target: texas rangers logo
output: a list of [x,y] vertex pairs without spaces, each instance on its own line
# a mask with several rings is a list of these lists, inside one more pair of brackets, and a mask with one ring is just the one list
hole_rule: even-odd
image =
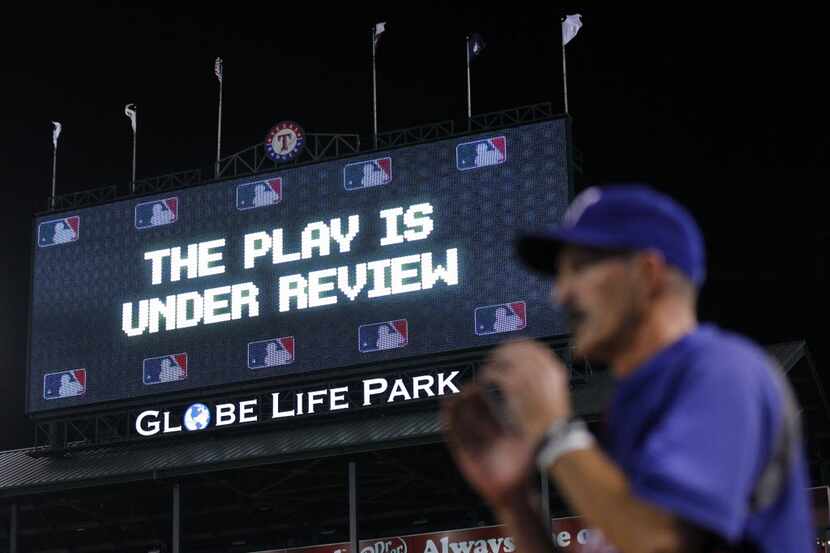
[[456,145],[457,169],[462,171],[497,165],[505,163],[507,157],[506,144],[506,138],[502,136],[491,138]]
[[150,385],[185,380],[188,374],[188,361],[186,353],[181,353],[144,359],[143,364],[143,384]]
[[138,204],[135,208],[135,227],[138,229],[144,229],[167,225],[177,222],[178,216],[178,197],[172,197],[161,200],[155,200]]
[[404,347],[408,344],[408,323],[406,319],[380,322],[360,326],[358,330],[359,344],[359,352],[365,353]]
[[515,302],[479,307],[474,310],[475,333],[478,335],[487,335],[501,333],[518,331],[526,328],[527,323],[526,310],[526,305],[524,301]]
[[344,186],[345,190],[355,190],[388,184],[392,179],[392,161],[391,157],[382,158],[353,163],[349,164],[344,167]]
[[83,395],[86,391],[86,374],[85,369],[72,369],[44,375],[43,392],[44,399],[49,400]]
[[254,370],[293,363],[295,350],[293,337],[283,337],[248,343],[248,368]]
[[238,185],[236,191],[236,206],[238,210],[248,210],[256,208],[275,205],[281,202],[283,197],[281,177],[263,180]]
[[80,216],[73,216],[71,217],[43,222],[38,225],[38,247],[47,247],[77,241],[79,236]]
[[300,153],[305,141],[305,137],[304,132],[298,124],[290,121],[283,121],[274,126],[266,136],[265,147],[267,155],[272,159],[276,161],[287,161],[293,159]]

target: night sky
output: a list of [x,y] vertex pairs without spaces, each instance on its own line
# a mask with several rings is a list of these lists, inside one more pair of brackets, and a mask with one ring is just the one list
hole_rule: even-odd
[[808,11],[652,11],[589,9],[582,5],[496,3],[453,7],[422,2],[407,11],[387,4],[333,9],[317,4],[284,10],[258,3],[208,4],[177,3],[173,8],[53,8],[45,6],[5,17],[0,39],[0,181],[6,198],[1,204],[3,286],[0,292],[1,449],[31,445],[33,433],[23,414],[33,214],[46,208],[51,184],[51,120],[63,123],[58,152],[58,194],[116,184],[126,191],[131,173],[131,129],[123,105],[138,104],[138,179],[210,165],[215,155],[218,84],[212,70],[216,55],[225,60],[223,151],[226,155],[262,142],[270,126],[286,118],[299,122],[307,132],[355,132],[370,142],[371,118],[370,28],[378,21],[388,22],[377,51],[379,116],[381,131],[452,119],[461,125],[465,112],[465,34],[481,32],[487,46],[472,67],[474,113],[482,113],[544,101],[563,106],[559,17],[580,11],[584,26],[567,50],[569,100],[576,145],[585,159],[578,186],[615,180],[645,180],[687,204],[703,227],[710,257],[710,277],[701,297],[701,318],[744,333],[765,344],[805,338],[822,374],[830,362],[823,315],[828,305],[828,222],[825,201],[829,162],[826,16]]

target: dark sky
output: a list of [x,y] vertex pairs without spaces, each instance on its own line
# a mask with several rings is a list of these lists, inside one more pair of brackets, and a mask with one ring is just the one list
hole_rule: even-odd
[[261,142],[271,125],[286,118],[300,122],[308,132],[352,132],[370,140],[370,29],[376,21],[388,22],[377,52],[380,130],[388,130],[448,119],[461,123],[465,109],[464,35],[477,30],[488,44],[473,68],[473,109],[479,113],[543,101],[563,106],[558,18],[566,13],[582,12],[584,27],[568,48],[569,98],[576,144],[584,156],[585,173],[579,185],[615,179],[642,179],[677,197],[691,208],[703,227],[710,254],[710,279],[702,293],[701,316],[766,343],[805,338],[822,372],[830,362],[826,338],[828,222],[825,202],[829,161],[826,14],[809,12],[673,10],[654,11],[589,8],[597,3],[557,4],[479,3],[456,7],[420,2],[407,10],[386,4],[331,8],[318,3],[285,10],[251,2],[219,5],[176,3],[176,8],[38,8],[6,17],[0,39],[0,178],[6,198],[2,205],[0,365],[2,372],[0,448],[29,446],[33,434],[23,415],[32,214],[46,208],[51,182],[51,119],[63,122],[58,161],[59,194],[115,184],[125,188],[130,177],[131,131],[122,108],[131,101],[139,108],[138,178],[210,165],[215,154],[217,83],[212,70],[217,54],[225,60],[223,152],[228,154]]

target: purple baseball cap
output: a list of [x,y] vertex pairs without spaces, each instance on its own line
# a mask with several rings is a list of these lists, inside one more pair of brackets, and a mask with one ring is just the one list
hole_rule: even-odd
[[517,246],[519,256],[531,269],[548,274],[556,274],[558,253],[562,246],[568,244],[608,249],[633,250],[654,250],[660,252],[668,263],[681,271],[698,287],[704,283],[706,273],[704,244],[701,232],[693,217],[686,209],[669,197],[645,185],[628,184],[588,188],[577,196],[567,210],[561,224],[542,228],[520,236]]

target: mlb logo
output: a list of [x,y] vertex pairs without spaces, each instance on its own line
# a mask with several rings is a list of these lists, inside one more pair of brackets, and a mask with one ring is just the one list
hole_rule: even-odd
[[176,222],[178,217],[178,197],[170,198],[148,202],[138,204],[135,208],[135,227],[138,229],[143,229],[161,226]]
[[292,364],[294,360],[294,337],[283,337],[248,343],[248,369],[255,370],[270,367]]
[[186,353],[182,353],[144,359],[143,364],[143,384],[150,385],[185,380],[188,374],[188,362]]
[[47,247],[77,241],[79,236],[80,216],[73,216],[67,218],[43,222],[38,225],[38,243],[39,247]]
[[391,157],[387,157],[349,164],[344,167],[344,188],[347,190],[355,190],[388,184],[392,179],[392,162]]
[[467,143],[463,143],[456,146],[457,169],[463,171],[501,164],[505,162],[507,157],[506,146],[506,138],[501,136]]
[[72,369],[44,375],[43,394],[43,398],[47,400],[78,396],[85,394],[86,390],[86,374],[85,369]]
[[277,178],[241,184],[236,187],[236,206],[238,210],[247,210],[279,204],[282,199],[282,185],[281,178]]
[[361,325],[359,328],[359,352],[365,353],[398,348],[405,347],[408,343],[408,323],[406,319]]
[[515,302],[479,307],[474,310],[475,334],[480,335],[486,335],[518,331],[523,329],[527,326],[526,305],[524,301]]

